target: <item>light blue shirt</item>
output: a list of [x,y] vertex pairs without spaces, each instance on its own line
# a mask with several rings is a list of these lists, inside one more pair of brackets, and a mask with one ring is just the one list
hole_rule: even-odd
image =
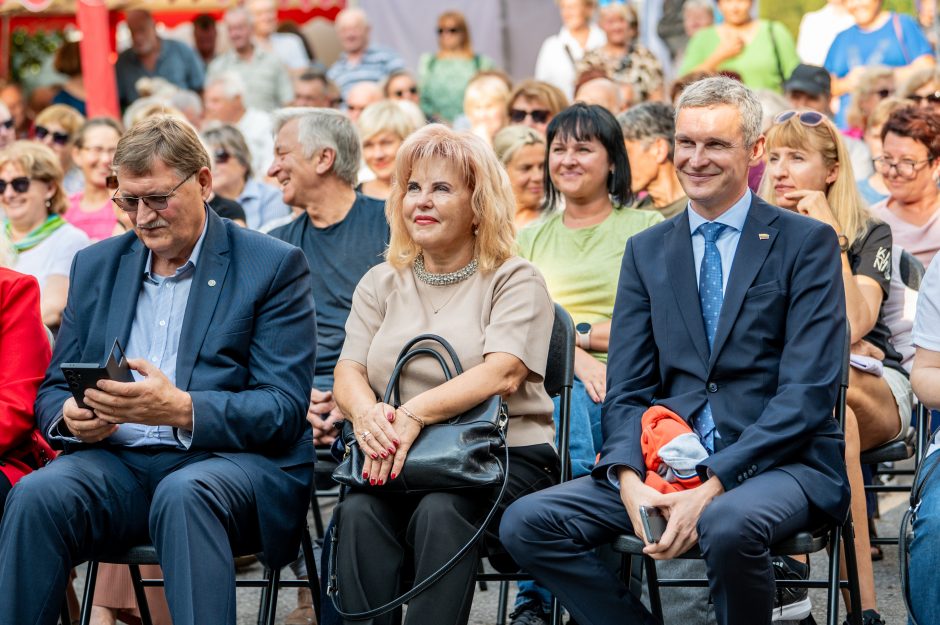
[[[737,202],[714,221],[728,226],[721,233],[716,243],[721,258],[722,270],[722,292],[726,289],[737,246],[747,217],[752,199],[752,192],[748,188],[744,194]],[[708,221],[694,210],[690,201],[687,212],[690,226],[696,281],[700,279],[701,266],[705,248],[705,239],[701,232],[696,232],[697,228]]]
[[246,213],[246,224],[249,229],[257,230],[272,221],[291,214],[291,209],[282,201],[282,191],[253,177],[247,180],[241,195],[237,199]]
[[[148,253],[147,268],[142,277],[143,281],[125,353],[126,357],[145,359],[160,370],[175,385],[180,336],[193,278],[206,231],[208,218],[187,262],[171,276],[159,276],[152,272],[153,253]],[[154,426],[126,423],[119,425],[118,430],[107,439],[111,444],[132,447],[163,445],[177,447],[182,443],[187,448],[191,442],[191,433],[180,431],[180,442],[174,435],[174,429],[169,426]],[[144,379],[137,371],[131,371],[136,382]]]

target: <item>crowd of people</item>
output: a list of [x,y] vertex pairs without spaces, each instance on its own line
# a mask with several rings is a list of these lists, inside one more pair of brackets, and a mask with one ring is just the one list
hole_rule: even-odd
[[[507,405],[507,490],[479,546],[407,606],[366,619],[373,624],[467,623],[479,557],[532,576],[518,585],[512,625],[544,625],[556,596],[576,624],[655,621],[595,551],[621,533],[637,533],[661,567],[699,543],[719,625],[799,621],[812,613],[807,589],[776,593],[775,582],[809,577],[806,558],[769,556],[771,544],[795,532],[852,516],[862,612],[849,622],[882,625],[872,565],[878,499],[865,496],[873,475],[861,452],[907,437],[917,405],[940,405],[940,86],[928,10],[913,17],[886,10],[882,0],[834,0],[804,17],[796,38],[781,22],[756,18],[752,0],[556,1],[562,29],[543,41],[530,77],[516,81],[474,47],[465,15],[450,9],[437,16],[438,47],[409,68],[397,51],[373,43],[367,12],[347,7],[334,20],[341,53],[327,69],[296,25],[279,23],[274,0],[248,0],[219,19],[196,17],[192,45],[161,35],[147,10],[126,12],[130,44],[114,64],[122,118],[88,117],[79,46],[67,41],[54,55],[62,84],[30,93],[14,82],[0,85],[0,529],[0,625],[56,622],[74,565],[118,548],[153,542],[161,562],[142,573],[167,580],[165,590],[147,589],[156,624],[235,623],[234,556],[252,555],[314,581],[297,551],[313,481],[314,447],[344,457],[343,423],[366,456],[362,486],[346,493],[331,524],[319,576],[334,557],[339,598],[324,597],[319,624],[336,625],[390,601],[437,570],[475,534],[497,494],[490,490],[400,491],[387,486],[409,475],[408,454],[425,428],[446,422],[497,394]],[[911,610],[919,623],[940,622],[937,577],[940,489],[927,478],[911,544]],[[567,310],[577,328],[569,422],[571,480],[563,483],[557,448],[561,404],[544,389],[555,304]],[[94,625],[134,622],[140,616],[126,567],[101,565],[91,614]],[[428,333],[450,342],[464,371],[446,380],[433,358],[408,365],[395,406],[382,400],[403,345]],[[117,341],[134,381],[104,380],[75,394],[61,364],[103,362]],[[846,323],[851,354],[844,425],[834,419]],[[645,534],[640,508],[658,507],[669,521],[658,541]],[[284,623],[316,623],[310,585]],[[940,436],[926,451],[921,476],[940,460]],[[676,605],[685,622],[697,606]]]

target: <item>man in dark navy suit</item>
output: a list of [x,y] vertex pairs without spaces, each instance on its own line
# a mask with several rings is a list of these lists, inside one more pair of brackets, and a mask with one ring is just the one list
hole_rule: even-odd
[[[684,212],[629,239],[624,255],[612,325],[607,397],[603,409],[604,446],[593,474],[526,497],[509,508],[501,524],[501,538],[518,563],[557,595],[580,625],[654,622],[652,617],[591,551],[623,531],[643,535],[639,507],[658,506],[669,519],[660,542],[647,544],[646,553],[657,559],[674,558],[698,543],[704,556],[719,624],[771,624],[775,587],[769,546],[822,519],[845,519],[849,496],[843,458],[843,437],[832,412],[837,394],[845,317],[836,233],[827,226],[764,203],[747,189],[747,171],[762,158],[761,107],[754,94],[738,82],[718,76],[695,83],[684,91],[677,106],[675,165],[690,202]],[[642,483],[646,473],[640,443],[642,414],[653,404],[665,406],[687,420],[710,454],[696,468],[704,484],[691,490],[664,495]]]
[[[0,625],[55,624],[70,570],[78,562],[153,541],[165,574],[167,597],[174,624],[235,624],[234,553],[262,551],[270,566],[281,567],[295,557],[308,503],[314,453],[304,418],[313,375],[316,329],[308,265],[301,250],[218,217],[204,204],[212,185],[208,156],[191,126],[170,117],[160,116],[139,123],[120,139],[113,161],[119,184],[113,200],[134,222],[134,231],[80,251],[73,263],[68,301],[51,364],[35,404],[41,433],[65,445],[65,453],[18,485],[9,498],[0,533]],[[72,398],[60,365],[66,362],[101,362],[117,338],[125,348],[134,382],[100,381],[84,393],[85,410]]]

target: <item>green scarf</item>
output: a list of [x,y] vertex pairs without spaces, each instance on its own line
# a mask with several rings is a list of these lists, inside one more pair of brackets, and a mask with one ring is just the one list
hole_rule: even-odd
[[[59,228],[67,223],[60,215],[50,215],[44,223],[29,233],[21,240],[12,244],[16,252],[20,253],[31,249],[39,244],[47,238]],[[9,220],[5,220],[4,229],[7,237],[12,243],[12,227]]]

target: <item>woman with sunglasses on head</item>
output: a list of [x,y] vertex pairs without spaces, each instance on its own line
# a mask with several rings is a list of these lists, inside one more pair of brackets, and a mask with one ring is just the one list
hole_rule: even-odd
[[554,117],[569,106],[569,100],[562,91],[553,85],[546,82],[530,79],[519,83],[511,92],[508,102],[508,119],[510,125],[524,125],[543,135],[547,133],[548,125]]
[[467,23],[463,13],[449,9],[438,17],[437,33],[439,48],[437,52],[423,54],[419,61],[420,106],[428,117],[452,123],[463,113],[464,92],[471,78],[480,71],[494,69],[494,63],[487,57],[474,52]]
[[891,227],[870,215],[857,191],[848,153],[837,129],[823,114],[813,111],[798,112],[790,110],[778,115],[766,136],[767,166],[759,194],[769,202],[813,218],[830,226],[839,239],[847,317],[851,329],[852,353],[845,425],[846,459],[852,495],[852,509],[864,625],[884,624],[878,613],[872,569],[864,485],[859,458],[861,452],[902,436],[906,431],[912,404],[910,381],[885,320],[885,307],[890,293],[892,248]]
[[65,221],[61,216],[68,203],[62,185],[62,172],[59,159],[49,148],[30,141],[16,141],[0,152],[0,207],[5,215],[4,230],[16,253],[12,269],[37,277],[41,292],[41,307],[43,323],[53,329],[58,328],[66,302],[71,262],[75,254],[91,242],[86,234]]
[[111,196],[112,191],[107,184],[112,177],[111,160],[123,131],[119,123],[110,118],[100,117],[89,120],[77,131],[73,151],[73,160],[78,166],[82,173],[84,181],[83,190],[69,196],[69,206],[63,217],[67,221],[82,230],[94,241],[106,239],[113,235],[118,222]]
[[868,124],[868,120],[879,103],[895,94],[894,72],[891,68],[881,65],[875,65],[867,68],[853,91],[849,108],[846,115],[847,129],[843,131],[846,136],[862,139]]
[[202,137],[208,148],[213,164],[213,191],[215,195],[238,203],[244,211],[245,221],[248,228],[256,230],[273,221],[291,214],[290,208],[283,202],[281,191],[277,188],[263,182],[253,175],[251,154],[243,135],[235,126],[224,124],[210,124],[203,130]]
[[603,71],[604,75],[621,83],[629,84],[633,92],[632,100],[637,103],[653,100],[661,100],[664,94],[664,78],[662,64],[650,50],[636,41],[638,34],[638,21],[636,11],[632,6],[623,2],[600,2],[598,13],[598,26],[606,33],[607,43],[603,46],[587,53],[577,64],[578,76],[593,69]]
[[71,107],[63,104],[54,104],[40,111],[35,120],[34,133],[35,139],[50,148],[59,157],[61,169],[64,173],[63,186],[66,194],[70,195],[82,190],[84,180],[82,172],[75,164],[72,157],[72,148],[76,134],[85,122],[85,118],[77,111]]
[[889,194],[888,199],[871,207],[873,214],[890,225],[895,243],[916,257],[926,267],[940,248],[940,163],[940,115],[929,109],[909,106],[894,111],[885,122],[881,132],[883,147],[881,156],[875,159],[876,170],[881,173]]

